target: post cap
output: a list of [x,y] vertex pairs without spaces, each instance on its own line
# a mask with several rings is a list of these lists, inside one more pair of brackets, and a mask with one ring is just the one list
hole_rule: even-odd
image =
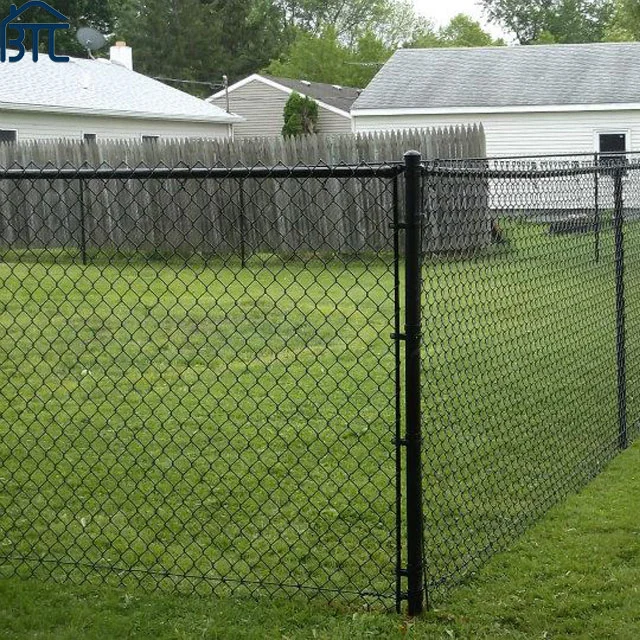
[[405,164],[409,166],[416,166],[416,167],[420,165],[422,160],[422,156],[420,152],[415,150],[408,150],[404,155]]

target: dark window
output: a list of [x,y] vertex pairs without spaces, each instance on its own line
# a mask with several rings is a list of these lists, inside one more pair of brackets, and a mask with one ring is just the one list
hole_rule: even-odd
[[14,130],[0,130],[0,143],[5,142],[16,142],[17,138],[17,132]]
[[625,153],[626,149],[626,134],[621,133],[619,134],[600,134],[599,139],[599,152],[605,154],[614,154]]
[[626,151],[627,141],[626,134],[622,133],[609,133],[607,134],[599,134],[599,142],[600,160],[603,165],[627,165]]
[[96,142],[97,140],[97,134],[93,133],[85,133],[83,136],[85,142]]
[[143,135],[142,137],[142,141],[150,143],[155,142],[159,140],[159,136],[157,135]]

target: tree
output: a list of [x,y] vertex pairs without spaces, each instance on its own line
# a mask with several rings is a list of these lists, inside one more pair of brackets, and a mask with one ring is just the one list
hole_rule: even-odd
[[285,106],[284,111],[284,125],[282,129],[282,136],[288,136],[307,135],[317,133],[318,111],[318,103],[295,92],[292,93]]
[[505,45],[503,40],[494,40],[490,34],[483,30],[479,22],[464,14],[458,14],[445,26],[437,30],[432,28],[421,35],[409,45],[414,48],[437,47],[473,47],[496,46]]
[[210,95],[215,85],[221,82],[222,75],[227,75],[232,81],[259,70],[280,54],[282,49],[282,23],[281,16],[271,0],[121,0],[122,4],[115,33],[133,46],[136,69],[150,76],[162,76],[211,83],[210,88],[179,84],[179,88],[201,95]]
[[619,0],[616,4],[610,20],[605,29],[604,39],[607,41],[635,41],[640,40],[640,2],[637,0]]
[[520,44],[532,44],[542,42],[572,43],[601,41],[614,9],[613,0],[480,0],[489,20],[514,33]]
[[390,58],[393,53],[395,48],[387,45],[377,36],[370,30],[359,39],[355,50],[352,54],[346,66],[344,78],[338,83],[347,86],[360,88],[364,88],[368,85],[384,63]]
[[495,41],[489,33],[483,30],[479,22],[464,14],[459,14],[450,20],[448,25],[442,28],[439,33],[439,37],[445,46],[466,47],[480,47],[493,46],[497,44],[504,44],[503,41]]
[[345,68],[351,59],[349,48],[339,42],[336,30],[329,26],[319,36],[303,31],[299,32],[296,38],[286,54],[281,59],[273,61],[267,68],[267,72],[273,75],[311,81],[347,85]]
[[334,29],[339,40],[352,47],[361,35],[383,21],[388,11],[388,6],[394,0],[274,0],[274,4],[280,11],[288,32],[291,37],[290,42],[302,31],[320,37],[328,27]]
[[324,83],[363,88],[368,84],[393,51],[370,31],[364,34],[352,48],[340,42],[336,30],[328,26],[321,35],[317,36],[301,31],[285,55],[271,63],[267,68],[267,72],[273,75]]
[[371,27],[370,31],[374,33],[384,45],[392,49],[402,47],[420,38],[425,38],[436,31],[433,24],[428,18],[418,15],[411,0],[388,0],[379,22]]

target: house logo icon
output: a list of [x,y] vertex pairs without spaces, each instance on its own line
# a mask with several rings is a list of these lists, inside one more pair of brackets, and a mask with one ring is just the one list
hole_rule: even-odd
[[[11,5],[9,15],[0,22],[0,63],[9,62],[17,62],[23,59],[26,53],[24,40],[28,31],[32,36],[32,58],[35,63],[40,58],[38,49],[40,33],[44,31],[48,31],[48,57],[55,62],[69,62],[69,56],[55,56],[55,31],[60,30],[68,30],[70,25],[66,17],[42,0],[29,0],[18,9],[15,5]],[[32,23],[17,21],[23,14],[32,9],[41,9],[49,13],[56,22],[46,23]],[[14,38],[8,37],[8,31],[16,31],[18,35]],[[8,55],[9,49],[18,51],[12,56]]]

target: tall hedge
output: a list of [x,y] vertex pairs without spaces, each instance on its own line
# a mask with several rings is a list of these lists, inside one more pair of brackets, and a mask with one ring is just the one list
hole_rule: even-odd
[[286,137],[293,136],[314,134],[318,132],[317,128],[318,116],[318,103],[312,99],[293,92],[285,105],[284,112],[284,124],[282,130],[282,135]]

